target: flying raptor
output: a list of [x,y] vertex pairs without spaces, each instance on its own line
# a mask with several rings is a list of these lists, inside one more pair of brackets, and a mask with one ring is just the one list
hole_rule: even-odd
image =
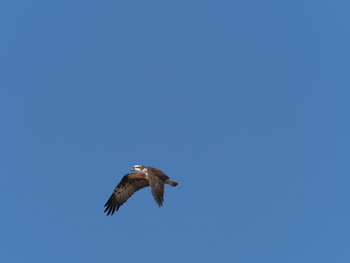
[[163,203],[164,199],[164,184],[168,184],[174,187],[178,185],[178,183],[171,181],[167,175],[157,168],[141,166],[142,165],[135,165],[130,169],[136,173],[130,173],[125,175],[117,186],[114,191],[105,205],[105,212],[107,212],[107,216],[111,214],[112,216],[119,209],[121,205],[127,201],[135,192],[145,187],[150,186],[152,194],[158,206],[161,207]]

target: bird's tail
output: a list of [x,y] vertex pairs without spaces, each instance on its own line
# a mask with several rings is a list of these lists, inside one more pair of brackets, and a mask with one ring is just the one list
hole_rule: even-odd
[[176,182],[172,181],[168,179],[164,182],[174,187],[177,187],[175,186],[180,185]]

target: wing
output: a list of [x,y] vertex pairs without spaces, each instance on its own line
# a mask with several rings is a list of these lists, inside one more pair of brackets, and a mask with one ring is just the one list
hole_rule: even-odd
[[107,216],[111,214],[112,216],[119,209],[121,205],[127,201],[135,192],[147,186],[149,186],[149,182],[145,177],[146,175],[142,173],[130,173],[132,174],[127,174],[123,177],[121,181],[117,186],[114,191],[105,205],[106,208],[104,212],[107,212]]
[[151,167],[148,167],[150,185],[153,197],[160,208],[162,206],[164,199],[164,183],[169,177],[159,169]]
[[162,179],[155,175],[151,173],[150,173],[149,177],[149,181],[152,194],[158,206],[161,207],[164,200],[164,182]]
[[150,167],[148,167],[148,170],[150,174],[152,174],[161,179],[164,181],[168,179],[170,178],[165,174],[165,173],[160,170],[156,168]]

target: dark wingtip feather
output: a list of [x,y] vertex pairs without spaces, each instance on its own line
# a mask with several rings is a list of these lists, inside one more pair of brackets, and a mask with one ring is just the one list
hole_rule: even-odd
[[163,196],[159,193],[157,193],[157,194],[154,198],[156,202],[159,207],[162,207],[164,200]]
[[106,207],[104,211],[105,214],[107,211],[107,216],[112,215],[114,214],[116,205],[117,205],[113,197],[113,193],[112,195],[107,202],[104,207]]

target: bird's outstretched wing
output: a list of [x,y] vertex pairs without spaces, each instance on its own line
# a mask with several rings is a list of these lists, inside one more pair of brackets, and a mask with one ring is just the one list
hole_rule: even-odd
[[163,203],[164,199],[164,179],[160,177],[153,173],[150,173],[149,176],[149,181],[152,194],[158,206],[161,207]]
[[142,173],[131,173],[125,175],[117,186],[114,191],[105,205],[106,208],[104,212],[107,212],[107,216],[111,214],[112,216],[119,209],[121,205],[127,201],[135,192],[147,186],[149,186],[149,182],[145,177],[146,175]]

